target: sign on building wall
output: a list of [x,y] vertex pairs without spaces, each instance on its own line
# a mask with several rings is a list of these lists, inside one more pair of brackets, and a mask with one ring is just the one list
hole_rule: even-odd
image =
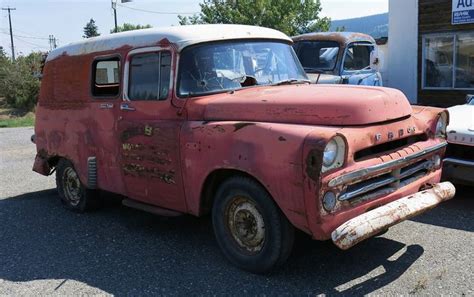
[[474,23],[474,0],[452,0],[452,23],[453,25],[460,24],[465,24]]

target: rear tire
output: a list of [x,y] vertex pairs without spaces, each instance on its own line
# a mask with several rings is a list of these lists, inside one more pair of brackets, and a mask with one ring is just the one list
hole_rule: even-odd
[[216,239],[222,251],[229,261],[241,269],[256,273],[265,273],[284,263],[290,255],[294,240],[294,228],[282,213],[265,189],[252,179],[244,177],[235,177],[227,180],[219,187],[213,204],[212,219]]
[[85,185],[81,183],[79,176],[72,163],[65,159],[61,159],[56,166],[56,182],[58,193],[65,208],[80,213],[96,209],[101,206],[101,201],[97,191],[95,190],[87,189]]

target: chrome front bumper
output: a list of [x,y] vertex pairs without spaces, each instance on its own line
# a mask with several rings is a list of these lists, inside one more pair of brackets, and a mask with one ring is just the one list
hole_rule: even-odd
[[392,226],[418,215],[428,210],[433,208],[440,203],[454,197],[455,193],[455,187],[449,182],[445,182],[434,185],[431,189],[419,192],[392,202],[367,212],[352,219],[346,222],[337,228],[331,233],[332,241],[341,249],[346,250],[366,239],[378,234]]

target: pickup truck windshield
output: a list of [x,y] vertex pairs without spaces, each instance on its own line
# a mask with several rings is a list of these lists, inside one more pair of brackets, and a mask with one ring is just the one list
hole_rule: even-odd
[[275,85],[289,83],[307,82],[308,79],[291,46],[285,43],[273,41],[231,41],[227,42],[209,43],[191,47],[183,50],[180,60],[178,79],[178,94],[182,97],[189,97],[239,89],[245,87],[257,85]]
[[307,73],[315,73],[334,70],[336,65],[339,51],[339,44],[334,41],[300,41],[295,45],[295,49],[298,56],[304,69]]

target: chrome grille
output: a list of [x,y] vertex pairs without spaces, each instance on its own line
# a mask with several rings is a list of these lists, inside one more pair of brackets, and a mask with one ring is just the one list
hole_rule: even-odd
[[384,173],[375,177],[348,185],[343,194],[338,197],[339,201],[358,200],[365,200],[372,199],[379,196],[389,194],[423,177],[436,166],[436,162],[431,159],[425,159]]

